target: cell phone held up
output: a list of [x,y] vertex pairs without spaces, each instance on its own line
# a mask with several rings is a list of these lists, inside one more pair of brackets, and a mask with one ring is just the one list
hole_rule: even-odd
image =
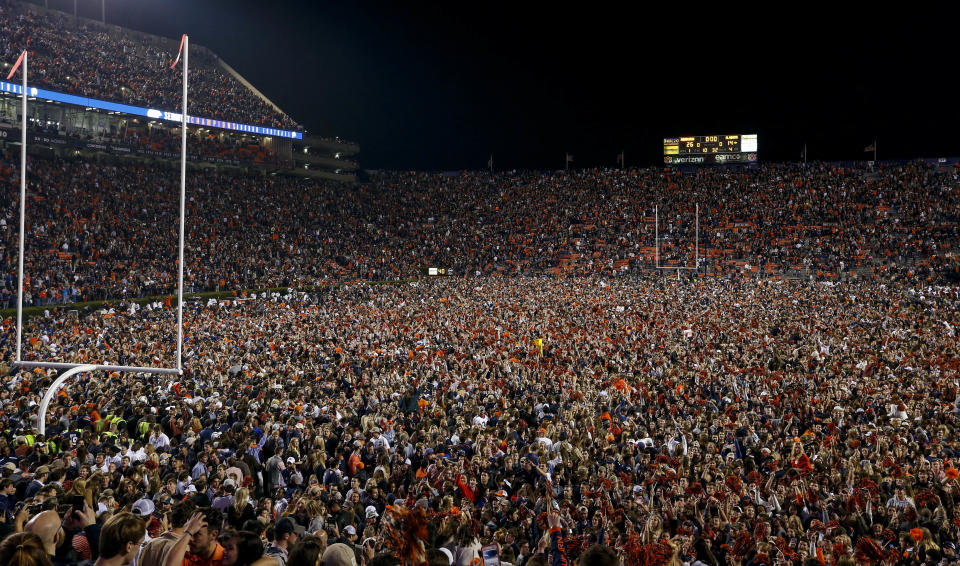
[[83,495],[70,495],[67,501],[72,508],[73,511],[82,512],[84,508],[85,502]]
[[58,504],[57,509],[58,512],[63,518],[75,512],[82,512],[84,508],[84,497],[81,495],[69,495],[64,502]]
[[483,564],[483,566],[501,566],[501,564],[498,546],[494,544],[481,547],[481,553]]

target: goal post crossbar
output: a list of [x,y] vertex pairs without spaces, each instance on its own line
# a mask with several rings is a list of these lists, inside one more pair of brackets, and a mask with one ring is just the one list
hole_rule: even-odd
[[50,362],[19,361],[13,363],[13,367],[32,368],[63,369],[67,370],[79,367],[92,368],[84,371],[89,371],[98,370],[124,372],[141,373],[182,375],[182,370],[177,368],[161,368],[104,364],[82,364],[72,363]]

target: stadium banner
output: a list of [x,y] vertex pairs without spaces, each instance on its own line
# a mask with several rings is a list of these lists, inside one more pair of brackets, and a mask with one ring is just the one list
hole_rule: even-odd
[[[32,87],[28,87],[28,96],[53,102],[59,102],[89,108],[134,115],[152,119],[181,123],[181,113],[158,110],[111,102]],[[291,131],[187,115],[188,124],[206,127],[236,131],[258,135],[298,139],[304,138],[302,132]],[[22,94],[23,86],[0,80],[0,93],[6,93],[18,95]]]

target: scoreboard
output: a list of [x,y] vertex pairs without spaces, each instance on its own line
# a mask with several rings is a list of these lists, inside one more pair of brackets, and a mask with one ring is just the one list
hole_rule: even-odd
[[735,134],[733,135],[711,135],[664,138],[664,161],[667,164],[748,163],[757,161],[758,143],[756,134]]

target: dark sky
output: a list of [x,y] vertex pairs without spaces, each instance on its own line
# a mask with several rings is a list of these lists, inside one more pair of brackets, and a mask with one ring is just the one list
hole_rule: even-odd
[[[364,168],[448,170],[483,168],[492,152],[497,169],[562,168],[565,151],[573,154],[575,167],[612,165],[622,149],[629,165],[651,165],[662,161],[662,138],[677,135],[758,133],[761,161],[797,160],[806,141],[811,159],[857,159],[866,156],[862,149],[877,138],[880,158],[960,155],[955,19],[940,8],[901,6],[896,12],[843,13],[838,2],[821,6],[799,4],[785,12],[781,4],[739,9],[742,3],[724,2],[721,9],[702,11],[698,3],[648,3],[632,8],[600,3],[563,4],[439,2],[435,3],[305,2],[226,0],[106,0],[108,22],[174,38],[185,30],[194,42],[208,46],[314,134],[359,141]],[[79,0],[82,14],[99,17],[99,0]],[[72,0],[49,0],[52,5],[72,10]]]

